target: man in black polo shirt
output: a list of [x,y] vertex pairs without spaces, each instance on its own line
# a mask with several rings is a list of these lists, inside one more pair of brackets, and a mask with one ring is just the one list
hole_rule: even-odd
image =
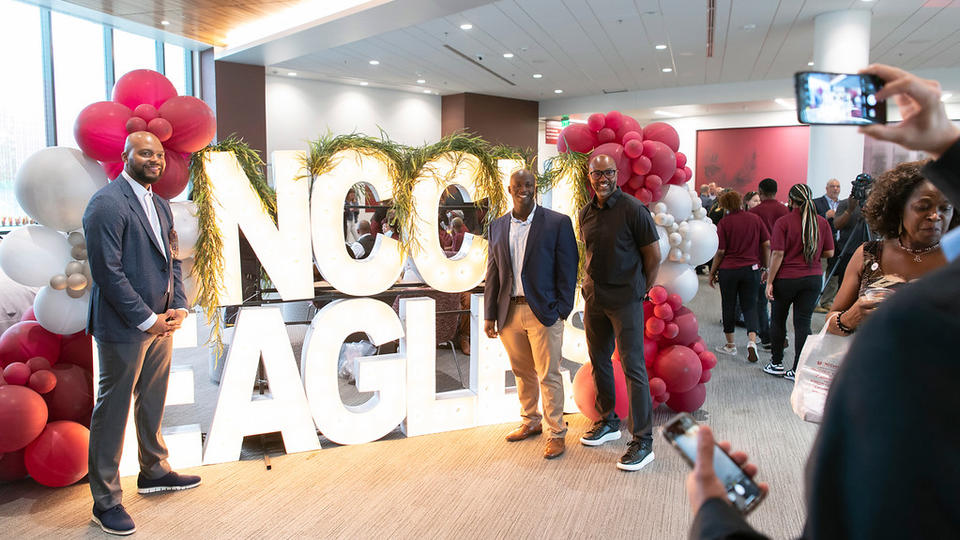
[[590,203],[580,211],[578,221],[586,255],[586,269],[582,288],[585,301],[584,325],[597,393],[597,408],[601,418],[580,440],[586,446],[598,446],[620,438],[620,421],[615,412],[615,385],[611,358],[616,344],[627,381],[629,408],[627,423],[632,435],[626,454],[620,458],[617,467],[628,471],[638,470],[653,461],[652,442],[652,406],[643,351],[644,320],[642,302],[648,288],[655,280],[660,262],[658,236],[650,212],[639,200],[621,191],[617,185],[617,169],[615,161],[607,155],[596,155],[589,162],[589,179],[595,195]]

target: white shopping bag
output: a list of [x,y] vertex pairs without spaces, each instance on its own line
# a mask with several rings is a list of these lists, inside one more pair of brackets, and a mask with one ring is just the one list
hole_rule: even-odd
[[821,423],[826,399],[832,381],[844,358],[852,340],[851,337],[838,336],[827,332],[830,320],[828,319],[819,334],[808,336],[800,355],[794,386],[790,399],[793,410],[802,420],[814,423]]

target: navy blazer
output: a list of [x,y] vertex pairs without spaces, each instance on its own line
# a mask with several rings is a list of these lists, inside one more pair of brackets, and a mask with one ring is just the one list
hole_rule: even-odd
[[110,342],[135,342],[147,339],[149,334],[136,328],[154,313],[161,314],[171,308],[186,308],[186,300],[181,280],[181,264],[173,255],[170,246],[173,219],[169,203],[159,195],[153,197],[159,219],[163,246],[158,244],[142,206],[128,182],[122,176],[95,192],[82,216],[90,269],[93,280],[87,331],[98,339]]
[[[521,277],[525,298],[534,315],[544,326],[551,326],[558,320],[568,317],[573,308],[577,278],[579,254],[570,217],[537,205],[527,240]],[[492,221],[489,231],[488,261],[484,292],[485,320],[496,320],[500,330],[504,327],[509,307],[514,278],[509,243],[511,213]]]

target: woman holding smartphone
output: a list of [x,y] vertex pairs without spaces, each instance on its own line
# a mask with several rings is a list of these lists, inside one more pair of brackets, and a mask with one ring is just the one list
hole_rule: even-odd
[[[817,214],[810,188],[804,184],[795,184],[788,193],[790,212],[776,221],[773,228],[771,240],[772,255],[766,290],[767,297],[772,301],[771,318],[771,344],[772,360],[762,369],[769,374],[793,381],[797,362],[806,339],[810,332],[810,322],[819,292],[822,279],[821,259],[833,257],[834,250],[832,231],[827,220]],[[794,310],[793,318],[795,338],[795,356],[792,369],[784,370],[783,355],[787,316],[791,305]]]

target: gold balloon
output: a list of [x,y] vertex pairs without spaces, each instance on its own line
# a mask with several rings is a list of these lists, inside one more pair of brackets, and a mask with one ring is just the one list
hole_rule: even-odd
[[84,246],[75,246],[71,248],[71,255],[74,259],[81,260],[85,260],[87,257],[87,251]]
[[67,295],[71,297],[72,298],[78,298],[82,297],[85,293],[85,290],[80,290],[78,291],[67,288],[66,291]]
[[82,233],[75,231],[70,233],[68,237],[68,241],[70,245],[75,247],[80,245],[81,247],[85,245],[85,239]]
[[72,261],[66,265],[65,274],[69,276],[70,275],[83,272],[83,264],[76,261]]
[[51,277],[49,284],[52,289],[58,290],[62,290],[67,288],[67,277],[62,274],[58,274]]
[[75,273],[67,277],[67,287],[72,290],[77,291],[83,291],[87,286],[87,280],[86,276],[82,273]]

